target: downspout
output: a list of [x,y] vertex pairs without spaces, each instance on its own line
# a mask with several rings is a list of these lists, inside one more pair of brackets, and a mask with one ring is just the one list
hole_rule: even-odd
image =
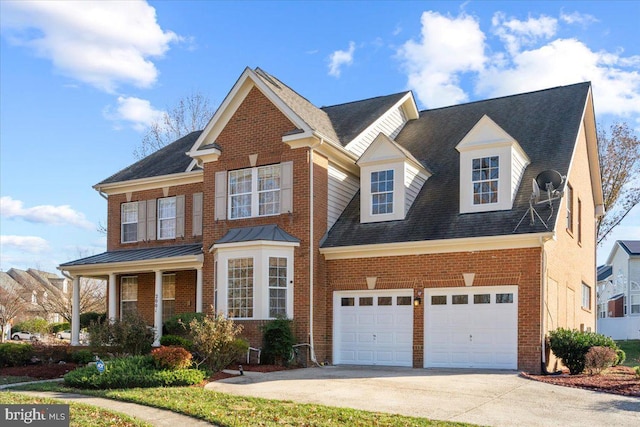
[[[310,227],[309,225],[310,233],[309,262],[309,295],[310,311],[309,332],[310,358],[312,362],[318,365],[315,353],[314,340],[314,266],[314,257],[315,253],[314,246],[314,198],[313,194],[314,190],[314,157],[313,159],[314,146],[311,146],[309,153],[310,173],[309,177],[310,181],[309,188],[310,195],[309,199],[310,207]],[[325,141],[321,137],[318,145],[321,145]]]
[[547,241],[551,240],[553,238],[540,237],[541,249],[541,372],[545,375],[551,374],[547,371],[546,363],[547,365],[546,354],[546,338],[545,334],[546,326],[546,312],[545,308],[547,307],[545,291],[547,284],[547,276],[546,272],[547,268],[547,256],[545,246]]

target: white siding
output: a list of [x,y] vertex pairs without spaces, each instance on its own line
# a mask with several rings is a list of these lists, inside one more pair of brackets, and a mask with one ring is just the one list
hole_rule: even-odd
[[378,134],[382,133],[393,139],[398,135],[407,121],[406,117],[401,107],[399,107],[384,115],[374,123],[361,134],[348,144],[345,148],[350,151],[359,156],[361,156]]
[[512,204],[515,199],[521,181],[524,174],[525,169],[528,164],[527,160],[520,155],[515,149],[512,149],[511,179],[511,184]]
[[404,179],[405,191],[405,217],[408,212],[414,201],[421,189],[427,178],[425,174],[420,172],[418,169],[411,165],[405,163],[405,175]]
[[329,162],[328,171],[328,229],[330,229],[356,193],[359,188],[359,179]]

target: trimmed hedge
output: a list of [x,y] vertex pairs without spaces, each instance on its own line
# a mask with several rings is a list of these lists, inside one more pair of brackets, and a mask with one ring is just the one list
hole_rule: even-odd
[[115,359],[106,363],[104,372],[100,374],[94,365],[75,369],[64,376],[65,384],[72,387],[87,389],[109,389],[143,387],[145,388],[154,387],[186,386],[198,384],[205,379],[205,372],[195,369],[183,369],[171,370],[155,368],[153,359],[149,356],[133,356],[124,358]]
[[176,335],[163,335],[160,340],[160,344],[164,346],[176,346],[181,347],[187,350],[191,351],[194,343],[190,340]]
[[21,366],[26,365],[34,354],[32,345],[30,344],[9,343],[0,343],[0,367],[11,366]]
[[551,350],[555,356],[561,359],[563,364],[569,369],[571,375],[581,374],[585,368],[585,361],[586,355],[590,348],[596,346],[612,348],[615,352],[618,348],[614,340],[609,337],[593,332],[584,332],[561,328],[549,332],[549,345]]
[[205,317],[204,313],[187,312],[189,313],[181,313],[173,316],[166,320],[163,325],[163,335],[174,335],[184,337],[189,337],[191,330],[190,325],[192,320],[196,319],[201,323]]

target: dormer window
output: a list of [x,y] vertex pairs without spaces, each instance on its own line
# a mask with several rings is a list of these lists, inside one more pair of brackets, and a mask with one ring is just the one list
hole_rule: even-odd
[[484,212],[511,209],[525,170],[530,161],[527,155],[517,141],[485,114],[472,128],[456,147],[460,154],[460,213]]
[[472,164],[473,201],[474,205],[494,203],[498,203],[499,171],[499,156],[493,156],[491,157],[486,157],[473,159]]
[[371,172],[371,201],[372,199],[371,211],[372,215],[387,214],[393,213],[394,172],[395,170],[392,169],[388,170]]

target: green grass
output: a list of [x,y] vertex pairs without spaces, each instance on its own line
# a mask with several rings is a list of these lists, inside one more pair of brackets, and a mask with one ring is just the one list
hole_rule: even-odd
[[[151,427],[152,425],[142,421],[137,420],[127,415],[83,404],[75,403],[69,403],[70,407],[70,427]],[[6,392],[0,392],[0,403],[5,404],[60,404],[61,401],[53,399],[29,396],[16,393]]]
[[152,388],[117,390],[80,390],[67,388],[60,384],[48,383],[41,383],[20,387],[24,389],[81,393],[165,409],[204,420],[217,425],[228,426],[319,426],[387,426],[391,427],[410,426],[425,426],[452,427],[473,426],[470,424],[440,421],[383,413],[377,413],[345,408],[339,408],[313,404],[300,404],[289,401],[281,401],[235,396],[207,390],[197,387]]
[[626,359],[622,366],[628,366],[632,367],[640,365],[640,340],[629,340],[625,341],[616,341],[616,343],[620,349],[626,352]]
[[9,384],[19,383],[22,382],[33,381],[33,378],[26,376],[0,376],[0,385]]

